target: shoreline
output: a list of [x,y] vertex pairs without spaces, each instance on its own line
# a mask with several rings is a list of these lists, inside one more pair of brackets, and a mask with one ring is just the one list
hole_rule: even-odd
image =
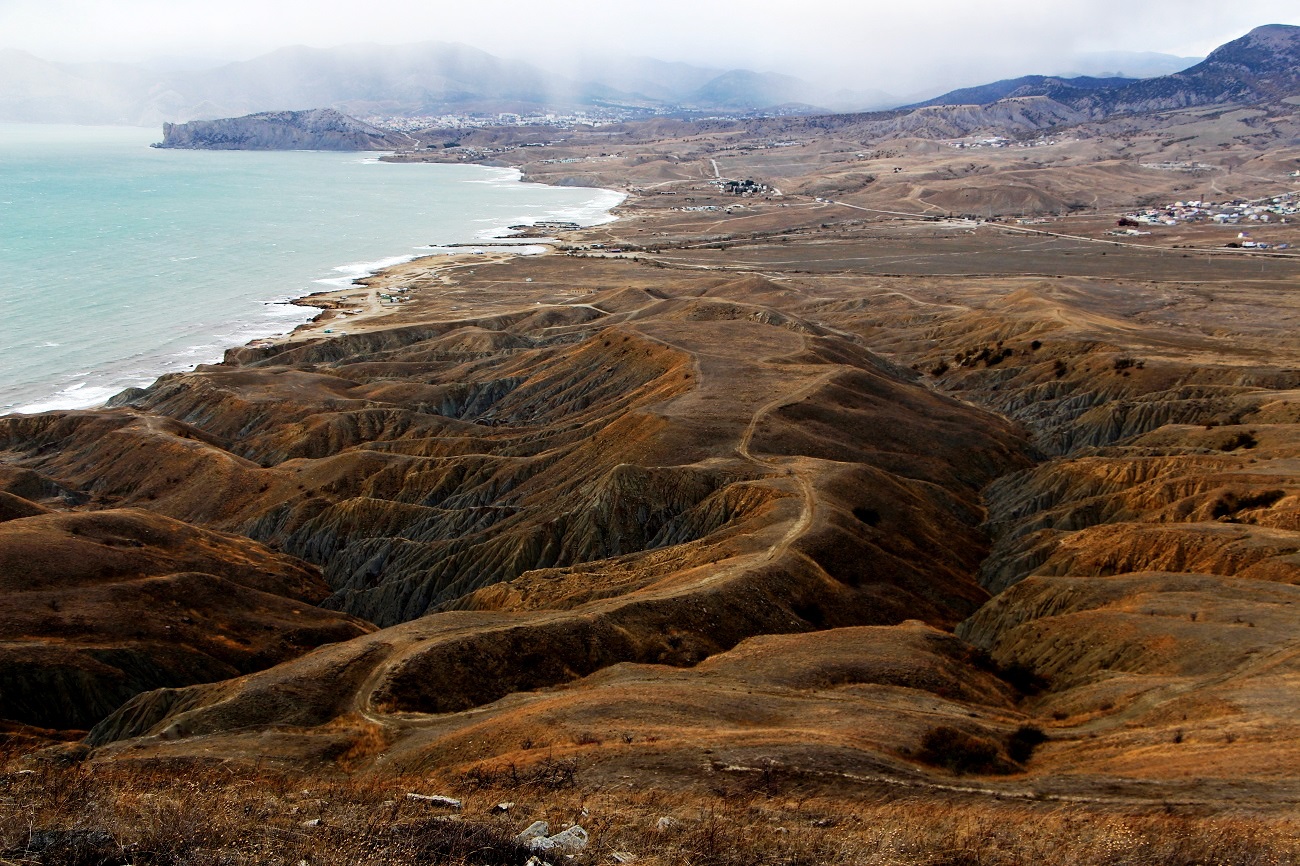
[[[384,264],[350,279],[349,284],[291,297],[283,294],[260,302],[262,306],[314,308],[319,312],[289,329],[221,346],[214,360],[193,362],[181,369],[158,371],[145,384],[97,385],[88,379],[85,387],[107,395],[81,405],[65,405],[68,387],[19,401],[0,415],[34,416],[48,412],[90,411],[111,408],[115,398],[123,393],[153,386],[163,376],[191,373],[201,366],[225,363],[231,352],[244,348],[266,348],[311,339],[327,338],[376,329],[376,322],[400,311],[408,293],[393,284],[418,274],[423,279],[438,276],[478,264],[503,262],[515,257],[555,254],[556,238],[509,233],[517,226],[532,226],[558,218],[555,212],[533,217],[510,216],[509,223],[478,230],[476,240],[429,244],[427,248],[441,251],[407,257],[381,257],[378,263],[403,258],[395,264]],[[602,209],[596,221],[579,223],[582,230],[615,222],[622,217],[615,213],[629,199],[628,193],[593,185],[586,189],[618,195],[620,200]],[[477,164],[479,168],[512,171],[511,182],[562,188],[558,185],[526,180],[519,167]],[[349,326],[348,332],[334,332],[342,321]],[[477,252],[440,252],[459,248],[473,249]],[[347,270],[348,264],[334,266],[335,270]],[[389,293],[398,297],[390,300],[380,296]],[[331,278],[320,278],[312,282],[327,283]],[[486,179],[482,183],[498,183],[497,179]],[[520,247],[520,251],[505,251],[509,247]],[[522,252],[527,247],[537,252]],[[490,252],[477,253],[480,248]]]
[[[447,275],[452,272],[481,265],[502,263],[515,258],[553,256],[558,245],[565,242],[553,237],[530,237],[523,233],[491,235],[480,242],[456,242],[437,246],[441,249],[472,248],[474,253],[440,252],[417,256],[406,261],[380,268],[366,275],[354,278],[348,286],[313,293],[288,300],[289,305],[318,308],[320,313],[286,333],[255,339],[229,349],[262,349],[287,345],[305,339],[327,339],[375,330],[375,323],[401,312],[411,288],[399,285],[416,277],[426,280],[436,279],[446,285],[451,284]],[[608,218],[577,227],[577,233],[614,223],[624,218],[617,212],[635,198],[632,193],[595,185],[584,188],[612,193],[622,198],[605,211]],[[561,188],[557,185],[529,179],[521,165],[507,167],[516,172],[518,182]],[[541,217],[489,232],[512,231],[522,226],[532,227],[550,220]],[[346,332],[333,330],[341,323],[350,329]],[[475,163],[485,168],[506,168],[502,166]],[[530,248],[543,248],[537,252],[522,252]],[[515,246],[521,251],[507,251]],[[429,266],[436,261],[439,266]]]
[[[416,257],[403,263],[387,266],[365,276],[358,277],[347,287],[316,292],[288,301],[292,305],[316,309],[320,311],[310,320],[285,333],[252,340],[237,348],[265,348],[298,342],[305,338],[332,338],[370,331],[374,323],[400,312],[410,292],[409,287],[398,285],[417,276],[422,279],[436,278],[446,284],[449,272],[485,264],[498,263],[529,254],[522,253],[468,254],[439,253]],[[334,331],[341,325],[347,326],[349,331]],[[551,255],[552,251],[531,255]]]

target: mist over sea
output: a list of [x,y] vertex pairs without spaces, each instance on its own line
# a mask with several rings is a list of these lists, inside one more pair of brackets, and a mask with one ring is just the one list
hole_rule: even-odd
[[93,406],[127,387],[147,385],[160,375],[220,360],[226,347],[290,330],[317,312],[283,303],[292,298],[340,286],[381,266],[430,253],[430,246],[487,239],[512,224],[558,218],[588,224],[604,221],[622,197],[610,191],[523,184],[515,171],[464,165],[389,164],[357,153],[172,151],[148,148],[161,134],[144,128],[0,125],[0,414]]

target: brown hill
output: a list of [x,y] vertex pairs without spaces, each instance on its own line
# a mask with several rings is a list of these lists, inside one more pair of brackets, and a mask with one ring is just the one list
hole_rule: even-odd
[[[402,777],[456,795],[553,805],[557,786],[577,797],[643,794],[674,818],[737,798],[825,797],[843,834],[865,799],[965,804],[988,818],[1007,801],[1073,821],[1073,842],[1028,856],[976,832],[969,847],[990,862],[1068,860],[1095,818],[1177,813],[1193,826],[1226,808],[1291,815],[1296,803],[1294,641],[1287,628],[1297,575],[1297,259],[1222,248],[1223,227],[1188,220],[1140,238],[1110,236],[1116,217],[1089,213],[1026,225],[947,215],[944,197],[968,188],[983,201],[1010,201],[1033,188],[1062,203],[1087,194],[1082,212],[1214,184],[1219,196],[1273,199],[1295,156],[1282,149],[1236,164],[1275,137],[1204,144],[1238,121],[1185,115],[1156,134],[974,152],[914,138],[892,150],[831,131],[803,142],[736,141],[704,127],[673,153],[682,181],[644,190],[616,223],[569,237],[567,256],[414,261],[320,302],[335,338],[309,330],[122,396],[112,408],[0,420],[3,474],[52,509],[136,509],[246,536],[319,565],[331,592],[327,605],[369,617],[385,627],[240,677],[139,693],[95,725],[88,766],[109,772],[274,761],[299,773]],[[880,178],[844,202],[810,201],[797,184],[869,170]],[[629,179],[659,158],[628,143],[626,156],[562,169]],[[787,192],[732,197],[710,182],[719,174],[766,179]],[[609,140],[529,150],[529,173],[549,171],[551,153],[606,154]],[[1168,862],[1234,859],[1227,846],[1198,842]],[[1144,162],[1165,151],[1224,161],[1209,169]],[[401,290],[407,301],[379,320],[375,293]],[[1270,236],[1300,241],[1290,223],[1259,221]],[[1179,123],[1202,126],[1189,142],[1166,140]],[[725,862],[767,862],[743,844]],[[1282,843],[1260,837],[1259,848],[1285,863]]]
[[315,607],[328,592],[313,568],[246,539],[210,532],[139,510],[111,510],[80,514],[47,513],[33,505],[33,515],[0,522],[0,608],[0,685],[6,719],[49,728],[88,728],[131,696],[154,688],[220,680],[280,663],[323,643],[350,639],[368,630],[360,621]]

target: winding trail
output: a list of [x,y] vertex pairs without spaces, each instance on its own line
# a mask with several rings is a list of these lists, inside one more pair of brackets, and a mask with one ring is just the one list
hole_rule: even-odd
[[779,542],[770,548],[766,557],[768,561],[773,561],[786,553],[795,541],[811,527],[816,511],[815,491],[808,475],[808,468],[799,464],[806,464],[809,458],[768,456],[759,457],[753,454],[751,446],[757,427],[768,414],[780,408],[797,403],[826,384],[836,375],[836,371],[829,371],[793,390],[780,395],[756,409],[746,427],[736,448],[737,453],[746,460],[771,468],[784,469],[787,475],[793,476],[800,488],[803,502],[801,514]]

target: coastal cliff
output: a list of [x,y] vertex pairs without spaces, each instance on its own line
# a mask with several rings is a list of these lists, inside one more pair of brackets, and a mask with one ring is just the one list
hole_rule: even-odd
[[164,140],[154,146],[172,149],[377,151],[397,149],[412,144],[409,136],[388,132],[331,109],[267,112],[240,117],[206,121],[192,121],[182,124],[164,123]]

